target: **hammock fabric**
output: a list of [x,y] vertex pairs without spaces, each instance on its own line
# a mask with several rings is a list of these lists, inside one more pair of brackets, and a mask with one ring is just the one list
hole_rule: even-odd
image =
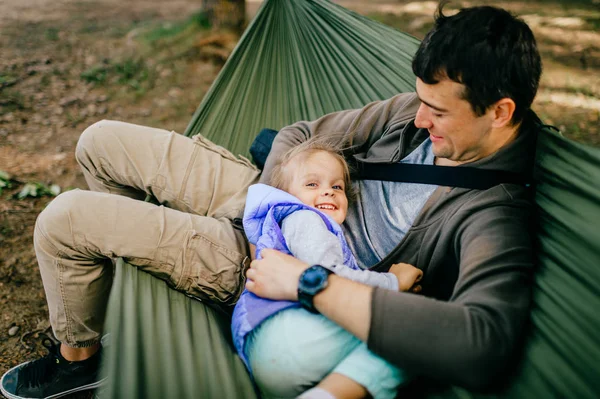
[[[266,0],[188,126],[187,135],[199,133],[237,153],[246,154],[257,132],[264,127],[279,128],[295,121],[314,119],[328,112],[355,107],[413,89],[414,79],[410,67],[410,60],[418,44],[416,39],[369,20],[324,0]],[[524,356],[507,388],[492,395],[479,395],[453,386],[427,395],[431,398],[596,398],[600,393],[597,363],[600,358],[600,317],[594,310],[600,307],[600,188],[600,150],[568,141],[547,128],[540,137],[537,159],[538,179],[536,188],[538,247],[538,270],[535,281],[534,303]],[[101,397],[188,398],[256,398],[253,385],[231,343],[227,315],[207,305],[168,288],[165,283],[119,260],[105,327],[111,334],[111,344],[106,349],[103,373],[109,377],[108,385],[100,393]]]
[[269,0],[264,3],[203,100],[184,134],[190,137],[199,133],[236,154],[247,155],[255,135],[263,128],[279,129],[300,120],[313,120],[328,113],[344,109],[359,108],[372,101],[389,98],[401,92],[414,91],[415,79],[411,71],[412,58],[420,42],[413,37],[373,21],[327,1],[319,0]]

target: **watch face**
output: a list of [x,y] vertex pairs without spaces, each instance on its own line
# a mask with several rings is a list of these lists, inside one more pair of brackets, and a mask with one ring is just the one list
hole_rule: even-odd
[[320,291],[326,285],[329,274],[324,268],[320,267],[312,267],[307,269],[303,275],[303,277],[300,282],[300,289],[309,295],[314,295]]

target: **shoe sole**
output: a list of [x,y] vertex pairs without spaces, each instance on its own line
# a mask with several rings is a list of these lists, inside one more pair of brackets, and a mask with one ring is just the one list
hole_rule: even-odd
[[21,396],[17,396],[14,394],[7,392],[4,388],[4,382],[5,376],[15,369],[23,366],[30,362],[26,362],[12,368],[3,374],[0,380],[0,390],[4,396],[10,399],[53,399],[62,397],[76,392],[97,388],[104,384],[108,378],[106,377],[93,383],[82,386],[66,391],[42,398],[28,398]]

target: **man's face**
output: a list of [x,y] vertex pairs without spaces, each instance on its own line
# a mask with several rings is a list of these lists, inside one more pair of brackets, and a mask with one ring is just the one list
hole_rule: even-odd
[[348,202],[345,191],[344,176],[344,170],[339,160],[332,155],[324,151],[320,151],[309,155],[304,159],[296,161],[291,167],[293,171],[292,179],[288,187],[287,191],[298,198],[302,203],[318,209],[332,218],[337,224],[342,224],[347,214]]
[[468,102],[461,95],[465,89],[465,86],[446,78],[436,84],[430,85],[417,78],[416,90],[421,102],[415,120],[415,126],[429,130],[434,155],[438,158],[447,159],[453,164],[471,162],[488,155],[490,149],[494,144],[490,135],[493,119],[493,110],[489,110],[483,116],[477,116]]

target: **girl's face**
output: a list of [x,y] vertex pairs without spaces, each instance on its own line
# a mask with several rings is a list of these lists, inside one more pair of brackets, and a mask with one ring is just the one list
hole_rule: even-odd
[[328,215],[338,224],[342,224],[346,217],[348,206],[348,201],[345,190],[344,175],[344,169],[340,161],[326,151],[319,151],[308,155],[304,160],[292,160],[292,164],[288,166],[292,171],[291,173],[292,177],[287,190],[291,194],[295,196],[303,203],[313,207]]

